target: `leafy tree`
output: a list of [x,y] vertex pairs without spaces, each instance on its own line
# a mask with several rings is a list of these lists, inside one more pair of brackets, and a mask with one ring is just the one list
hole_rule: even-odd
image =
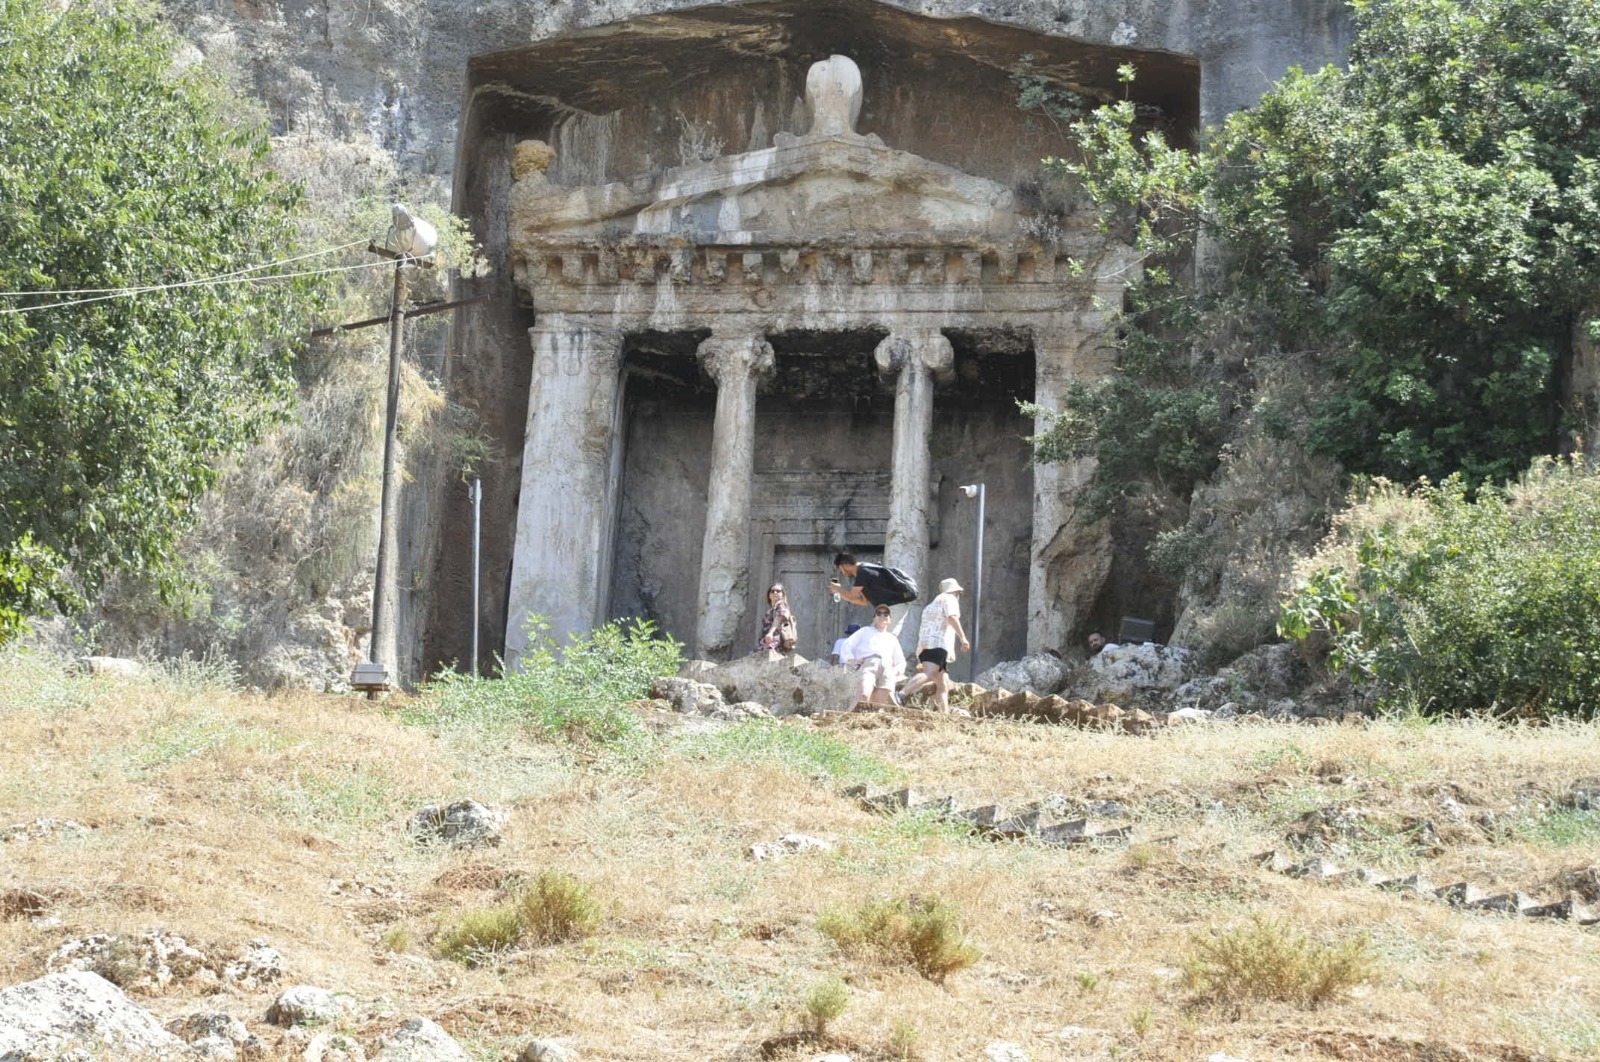
[[[1073,454],[1148,451],[1149,402],[1128,402],[1126,392],[1145,387],[1156,400],[1176,387],[1221,384],[1222,411],[1249,411],[1251,403],[1234,400],[1273,359],[1318,376],[1305,409],[1276,427],[1350,470],[1405,480],[1462,473],[1469,484],[1508,479],[1560,441],[1555,374],[1600,286],[1600,4],[1567,0],[1354,0],[1357,31],[1348,70],[1292,71],[1251,111],[1236,114],[1194,154],[1173,147],[1126,102],[1100,108],[1074,125],[1084,158],[1052,165],[1077,177],[1097,203],[1138,211],[1137,237],[1153,268],[1124,327],[1128,346],[1167,350],[1163,358],[1125,363],[1122,379],[1076,395],[1053,437]],[[1204,294],[1176,284],[1166,265],[1181,261],[1201,234],[1216,239],[1222,276]],[[1101,494],[1125,489],[1137,470],[1110,464],[1099,472]],[[1229,357],[1243,331],[1248,356]],[[1215,445],[1226,433],[1190,435]]]
[[[172,551],[223,456],[235,452],[283,413],[292,391],[290,335],[303,332],[316,289],[312,280],[194,282],[293,256],[296,190],[260,167],[268,144],[262,128],[238,123],[235,103],[204,70],[180,63],[175,39],[146,8],[123,2],[59,4],[50,0],[0,0],[0,264],[0,391],[0,642],[48,602],[71,607],[116,570],[154,574],[170,571]],[[104,297],[129,287],[158,288],[124,297]]]
[[1379,480],[1342,516],[1307,577],[1285,604],[1278,628],[1287,638],[1314,642],[1328,652],[1331,666],[1372,687],[1381,703],[1440,715],[1485,711],[1507,715],[1595,717],[1600,696],[1600,471],[1581,463],[1542,459],[1511,488],[1486,487],[1470,498],[1459,477],[1405,491]]

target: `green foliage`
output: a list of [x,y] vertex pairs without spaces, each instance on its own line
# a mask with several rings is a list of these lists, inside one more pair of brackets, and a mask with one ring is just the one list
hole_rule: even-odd
[[1379,482],[1344,517],[1313,571],[1284,606],[1279,630],[1285,637],[1324,644],[1333,668],[1348,671],[1356,681],[1376,683],[1380,698],[1389,705],[1414,705],[1430,715],[1487,711],[1515,715],[1593,717],[1600,698],[1600,472],[1579,463],[1544,460],[1515,486],[1469,494],[1459,477],[1406,492]]
[[842,1014],[848,1003],[848,990],[843,980],[835,976],[818,983],[808,991],[802,1001],[802,1008],[808,1030],[818,1036],[825,1034],[828,1025]]
[[117,298],[97,298],[106,289],[181,284],[294,256],[297,191],[261,168],[268,141],[261,127],[241,122],[228,94],[199,68],[179,68],[173,38],[141,4],[62,5],[39,0],[0,0],[0,218],[0,290],[41,294],[1,300],[0,317],[0,605],[0,639],[13,635],[47,600],[70,609],[116,571],[165,574],[199,497],[215,480],[217,459],[237,451],[283,414],[291,389],[291,339],[304,334],[317,286],[309,279],[182,286]]
[[1282,923],[1258,917],[1243,927],[1192,938],[1190,951],[1183,961],[1184,983],[1201,998],[1224,1002],[1277,1001],[1313,1006],[1335,999],[1371,976],[1374,962],[1366,933],[1354,935],[1329,943],[1318,942]]
[[[1357,0],[1349,70],[1291,71],[1252,110],[1235,114],[1192,155],[1175,149],[1125,102],[1103,107],[1073,124],[1082,162],[1046,161],[1078,178],[1084,190],[1109,213],[1138,210],[1135,239],[1148,264],[1122,335],[1124,377],[1074,395],[1040,446],[1041,458],[1100,455],[1093,498],[1101,504],[1139,482],[1177,483],[1200,474],[1232,426],[1232,393],[1253,388],[1262,368],[1280,362],[1323,381],[1298,416],[1279,409],[1265,426],[1354,471],[1405,480],[1461,473],[1470,485],[1507,479],[1558,442],[1554,373],[1600,284],[1600,7],[1561,0]],[[1219,282],[1202,294],[1174,286],[1172,269],[1203,233],[1221,249]],[[1214,407],[1172,402],[1164,391],[1204,385],[1219,397]],[[1150,421],[1165,415],[1174,441],[1165,453],[1151,442]]]
[[682,645],[659,634],[649,621],[615,621],[572,640],[559,651],[536,616],[530,622],[537,633],[517,670],[498,678],[476,678],[454,672],[441,672],[425,690],[419,703],[405,712],[402,719],[415,725],[487,729],[527,727],[552,737],[584,745],[628,751],[648,744],[649,734],[625,702],[645,696],[654,677],[675,674],[682,661]]
[[1566,807],[1559,807],[1542,811],[1515,825],[1514,831],[1523,841],[1550,848],[1563,848],[1581,845],[1591,845],[1600,840],[1600,810]]
[[465,912],[454,924],[437,932],[433,943],[444,957],[471,966],[480,965],[526,941],[544,945],[580,939],[593,933],[603,919],[601,906],[588,885],[567,873],[547,869],[510,903]]
[[904,774],[884,761],[829,735],[768,720],[753,720],[712,732],[693,734],[680,739],[673,747],[679,755],[711,762],[772,763],[814,778],[843,782],[867,782],[886,783],[902,780]]
[[539,874],[517,900],[516,907],[524,934],[540,944],[557,943],[589,936],[599,925],[603,916],[600,904],[589,886],[571,875],[556,870],[545,870]]
[[1044,430],[1032,438],[1036,459],[1045,463],[1093,456],[1097,461],[1097,473],[1087,492],[1085,518],[1092,520],[1107,514],[1129,484],[1147,480],[1159,481],[1183,493],[1217,467],[1225,419],[1217,396],[1203,389],[1178,386],[1152,386],[1125,375],[1115,375],[1101,384],[1074,383],[1065,394],[1059,414],[1025,403],[1022,414],[1043,420]]
[[950,974],[970,966],[983,955],[965,939],[957,910],[937,897],[917,897],[867,902],[854,909],[829,909],[821,913],[818,930],[846,952],[872,955],[884,961],[905,963],[929,980],[942,983]]
[[498,906],[465,912],[455,924],[441,931],[435,938],[435,946],[445,958],[470,966],[480,965],[516,946],[522,935],[522,924],[517,907],[511,903]]

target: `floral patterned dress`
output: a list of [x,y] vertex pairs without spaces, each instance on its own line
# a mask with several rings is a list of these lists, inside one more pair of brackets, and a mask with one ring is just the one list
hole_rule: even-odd
[[[791,652],[795,647],[797,630],[793,615],[786,602],[780,602],[768,609],[764,616],[761,628],[761,636],[757,646],[757,651],[774,650],[781,652]],[[778,625],[775,635],[773,631],[775,621]]]

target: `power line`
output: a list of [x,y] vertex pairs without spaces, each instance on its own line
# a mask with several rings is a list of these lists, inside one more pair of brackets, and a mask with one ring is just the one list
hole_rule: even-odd
[[[257,283],[388,266],[386,260],[264,276],[223,275],[216,278],[141,289],[119,290],[112,293],[80,299],[68,300],[25,307],[0,308],[0,316],[21,314],[30,312],[75,306],[186,287],[209,286],[219,286],[242,283]],[[432,252],[425,256],[413,256],[420,259],[434,256]]]
[[123,285],[116,287],[93,289],[58,289],[0,292],[0,297],[87,295],[164,290],[169,288],[198,285],[225,278],[243,275],[287,264],[338,252],[358,246],[364,241],[357,240],[343,245],[231,271],[208,277],[162,285]]

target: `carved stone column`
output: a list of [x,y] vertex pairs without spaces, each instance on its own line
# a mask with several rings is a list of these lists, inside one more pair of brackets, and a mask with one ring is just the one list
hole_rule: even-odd
[[[1033,466],[1033,528],[1028,600],[1027,653],[1063,649],[1085,623],[1112,567],[1112,546],[1108,519],[1091,524],[1083,524],[1074,498],[1096,469],[1093,457]],[[1106,343],[1106,332],[1111,320],[1110,313],[1085,313],[1074,316],[1068,329],[1035,335],[1036,378],[1034,403],[1047,410],[1059,410],[1068,386],[1076,380],[1095,380],[1112,371],[1115,353]],[[1042,417],[1035,430],[1045,430]]]
[[[901,568],[917,580],[925,600],[931,600],[930,588],[936,583],[928,569],[930,516],[935,503],[932,496],[929,439],[932,428],[935,378],[948,376],[953,368],[953,351],[949,340],[937,331],[892,334],[875,348],[875,361],[881,374],[897,373],[892,457],[890,509],[886,532],[885,564]],[[915,647],[916,623],[921,609],[914,606],[911,622],[901,626],[902,640]]]
[[700,574],[696,653],[703,659],[727,659],[736,641],[751,633],[743,627],[745,604],[749,595],[749,534],[756,400],[759,383],[774,370],[774,350],[764,338],[754,334],[715,334],[701,344],[698,354],[718,388]]
[[584,633],[603,619],[605,588],[602,581],[615,506],[612,466],[620,375],[621,335],[586,320],[546,313],[529,332],[534,355],[508,607],[506,659],[513,668],[529,644],[523,625],[530,612],[544,616],[551,624],[550,634],[564,645],[567,633]]

